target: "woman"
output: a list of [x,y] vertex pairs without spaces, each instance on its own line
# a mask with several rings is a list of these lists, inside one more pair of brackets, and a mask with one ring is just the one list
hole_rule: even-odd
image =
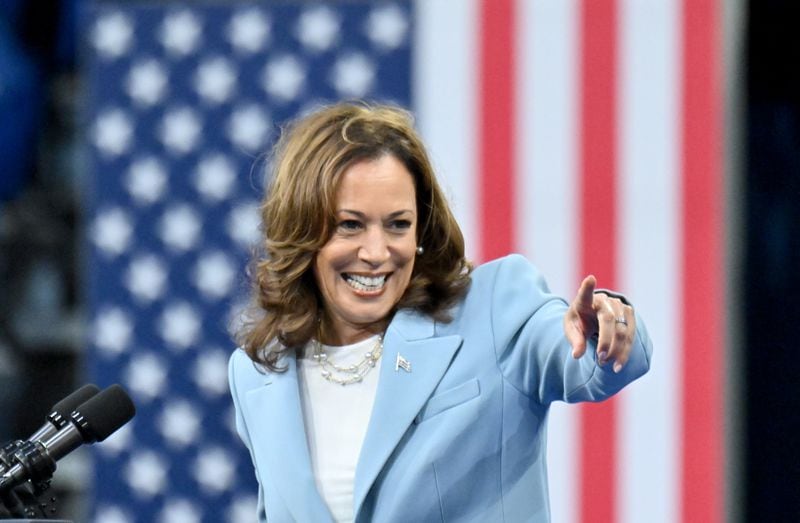
[[623,298],[596,290],[593,276],[586,277],[570,305],[550,294],[540,273],[522,257],[514,254],[473,269],[464,256],[463,237],[436,181],[427,155],[407,113],[394,108],[339,104],[309,115],[287,129],[277,147],[272,182],[263,205],[266,255],[254,269],[258,315],[241,333],[242,348],[230,360],[230,384],[237,414],[237,428],[252,457],[260,487],[259,517],[271,521],[549,521],[544,444],[549,403],[603,400],[648,370],[652,347],[645,330]]

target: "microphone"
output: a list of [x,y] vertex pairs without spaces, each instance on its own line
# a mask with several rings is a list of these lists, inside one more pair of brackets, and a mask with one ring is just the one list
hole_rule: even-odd
[[[87,384],[73,392],[55,404],[52,408],[50,413],[46,417],[46,422],[33,435],[28,438],[28,441],[45,440],[50,438],[59,430],[69,423],[68,418],[70,413],[83,403],[99,393],[100,389],[95,384]],[[25,442],[16,440],[7,444],[0,449],[0,473],[13,465],[12,460],[14,452]]]
[[56,469],[56,462],[82,444],[103,441],[131,419],[135,414],[135,407],[131,399],[120,385],[112,385],[84,402],[68,415],[68,423],[44,441],[38,440],[24,442],[14,454],[13,458],[14,464],[0,476],[0,493],[4,493],[18,485],[30,480],[35,484],[48,481]]
[[95,384],[87,384],[72,393],[54,405],[51,412],[46,417],[47,422],[28,438],[29,441],[41,440],[45,440],[53,436],[57,431],[61,429],[69,423],[68,418],[70,414],[81,405],[99,393],[100,389]]

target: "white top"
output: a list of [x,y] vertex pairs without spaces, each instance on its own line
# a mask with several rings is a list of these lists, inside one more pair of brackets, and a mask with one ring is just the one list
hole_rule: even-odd
[[[365,375],[363,381],[344,386],[328,381],[322,377],[322,367],[312,358],[313,346],[309,342],[298,361],[298,373],[306,435],[308,442],[312,467],[318,491],[330,510],[335,522],[352,522],[354,518],[353,496],[355,472],[361,448],[370,418],[380,371],[380,360]],[[376,349],[380,339],[377,335],[351,345],[336,347],[322,345],[323,352],[327,353],[329,362],[341,367],[356,364],[362,360],[365,353]]]

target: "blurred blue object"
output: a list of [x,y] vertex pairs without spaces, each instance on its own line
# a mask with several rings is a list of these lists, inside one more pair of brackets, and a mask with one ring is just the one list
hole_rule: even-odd
[[76,31],[79,5],[78,0],[62,0],[60,3],[60,9],[54,53],[54,58],[58,67],[65,69],[74,68],[77,55],[76,45],[77,29]]
[[40,75],[34,63],[22,50],[9,30],[8,26],[0,19],[0,202],[12,199],[24,185],[26,180],[30,175],[34,159],[36,131],[40,115],[42,91]]
[[15,27],[19,21],[25,4],[25,0],[0,0],[0,16],[7,25],[9,27]]

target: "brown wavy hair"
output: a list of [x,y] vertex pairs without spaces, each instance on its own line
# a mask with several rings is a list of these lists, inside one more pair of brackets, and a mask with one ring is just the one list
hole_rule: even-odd
[[392,106],[342,103],[320,109],[296,121],[285,128],[273,151],[270,184],[261,207],[264,241],[261,254],[256,256],[251,267],[254,290],[252,313],[237,334],[237,339],[252,360],[273,371],[281,371],[278,361],[283,352],[304,346],[312,337],[320,335],[323,322],[318,321],[324,314],[323,302],[312,271],[315,256],[331,237],[335,227],[336,193],[342,174],[353,164],[390,155],[402,162],[414,179],[418,212],[417,243],[424,248],[424,253],[417,257],[408,287],[394,309],[413,308],[444,322],[451,320],[447,310],[464,295],[469,285],[471,265],[465,258],[463,235],[436,180],[431,163],[409,112]]

